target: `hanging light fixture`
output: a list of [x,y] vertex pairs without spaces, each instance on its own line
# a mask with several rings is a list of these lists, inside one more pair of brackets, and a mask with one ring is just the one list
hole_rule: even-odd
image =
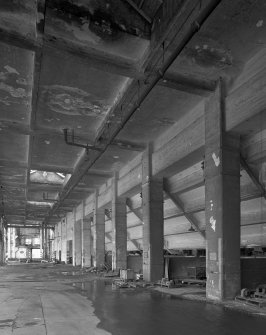
[[196,231],[192,225],[191,223],[191,227],[187,230],[190,232],[195,232]]

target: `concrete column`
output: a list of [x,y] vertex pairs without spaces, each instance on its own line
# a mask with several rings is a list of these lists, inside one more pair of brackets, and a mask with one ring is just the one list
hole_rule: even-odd
[[86,218],[85,215],[85,209],[84,202],[83,200],[82,207],[82,263],[82,267],[89,267],[92,265],[91,262],[91,222],[90,218]]
[[67,263],[67,226],[66,219],[65,217],[62,221],[61,226],[61,261]]
[[161,279],[163,276],[164,267],[163,266],[164,262],[163,255],[163,239],[164,241],[163,230],[164,221],[163,212],[163,183],[162,178],[158,179],[152,177],[152,153],[150,145],[143,154],[142,165],[142,192],[143,226],[143,279],[149,281],[155,281]]
[[4,263],[4,252],[5,248],[4,243],[4,225],[3,220],[4,219],[0,218],[0,265],[3,265]]
[[9,257],[14,258],[15,258],[15,228],[12,228],[11,231],[11,256]]
[[74,222],[74,226],[75,246],[75,265],[77,266],[81,266],[82,262],[82,220],[77,220],[79,221]]
[[73,250],[74,246],[73,245],[74,235],[73,230],[74,232],[73,226],[74,228],[74,212],[70,213],[68,213],[66,217],[67,227],[67,261],[69,264],[73,264],[74,260],[73,258],[74,254]]
[[8,258],[11,258],[11,229],[13,228],[7,228],[7,248]]
[[82,222],[82,266],[84,267],[88,267],[92,266],[91,261],[91,222],[89,218],[84,218]]
[[239,137],[225,132],[224,111],[224,94],[223,83],[220,81],[215,92],[207,103],[205,111],[205,189],[206,223],[206,238],[207,242],[206,251],[206,263],[207,281],[206,292],[208,298],[214,300],[221,300],[234,298],[240,292],[240,168]]
[[76,210],[74,207],[73,212],[73,225],[71,230],[72,232],[72,265],[75,266],[76,264],[76,260],[75,243],[76,243],[75,238],[75,231],[76,215]]
[[[59,222],[57,225],[57,244],[56,257],[60,262],[62,259],[62,222]],[[61,254],[61,258],[60,256]]]
[[93,265],[97,267],[98,267],[102,266],[105,262],[105,215],[104,210],[103,208],[99,209],[98,206],[98,193],[96,190],[94,198],[94,204],[93,223],[92,227],[93,247]]
[[41,224],[40,233],[40,248],[41,258],[44,259],[44,223]]
[[44,223],[44,259],[47,259],[48,257],[48,238],[47,229],[47,225],[48,224]]
[[127,268],[127,217],[126,202],[126,198],[119,198],[117,194],[117,180],[118,178],[116,173],[112,181],[112,270],[125,269]]

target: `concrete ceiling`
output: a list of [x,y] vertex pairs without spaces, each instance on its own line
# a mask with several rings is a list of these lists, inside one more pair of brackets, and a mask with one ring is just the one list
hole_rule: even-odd
[[[204,112],[204,102],[214,89],[216,81],[222,76],[227,83],[228,127],[241,135],[241,148],[243,157],[251,168],[255,178],[265,185],[266,181],[266,102],[261,87],[265,88],[266,3],[262,0],[253,2],[245,0],[234,1],[224,0],[212,12],[199,31],[192,34],[190,39],[182,46],[182,35],[186,29],[190,29],[192,21],[205,10],[212,1],[175,1],[147,0],[143,1],[101,0],[64,0],[9,0],[0,3],[0,176],[2,203],[1,210],[10,225],[23,224],[39,224],[44,221],[53,223],[108,181],[114,171],[118,171],[139,155],[150,142],[164,141],[180,127],[186,128],[185,117],[191,113],[201,117]],[[203,158],[202,146],[190,163],[165,173],[167,187],[171,194],[179,197],[187,211],[201,208],[203,214],[196,210],[194,214],[201,230],[204,229],[204,196],[203,173],[200,162]],[[255,183],[242,171],[241,186],[243,198],[259,193]],[[170,235],[186,229],[191,224],[186,220],[176,228],[176,224],[171,224],[169,219],[165,229]],[[66,145],[62,129],[69,129],[69,140],[92,147],[88,152],[82,147]],[[178,215],[170,199],[166,197],[165,210],[166,216]],[[251,84],[254,90],[254,96],[244,96]],[[260,87],[253,80],[255,75],[260,76],[261,69]],[[163,78],[156,79],[163,67],[164,72]],[[257,110],[250,114],[249,102]],[[249,100],[245,110],[242,106],[244,99]],[[247,206],[256,206],[250,199]],[[138,239],[137,230],[131,233]],[[151,84],[155,79],[156,85],[152,88]]]

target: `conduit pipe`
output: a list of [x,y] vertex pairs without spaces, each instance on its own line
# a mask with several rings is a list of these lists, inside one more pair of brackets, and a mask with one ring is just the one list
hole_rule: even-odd
[[69,140],[68,135],[68,129],[63,129],[64,135],[64,139],[66,144],[71,146],[82,147],[80,148],[85,148],[88,155],[90,148],[91,150],[102,151],[102,149],[96,147],[88,144],[84,144],[76,143],[74,137],[74,132],[72,129],[72,133],[71,140]]

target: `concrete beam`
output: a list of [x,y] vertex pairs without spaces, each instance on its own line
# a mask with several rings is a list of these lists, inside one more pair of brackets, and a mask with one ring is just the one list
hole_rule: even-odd
[[[33,229],[37,228],[41,228],[43,226],[39,225],[20,225],[12,224],[8,224],[7,227],[10,228],[33,228]],[[54,226],[47,226],[47,229],[54,229]]]
[[[204,23],[207,18],[221,1],[215,0],[210,1],[206,6],[202,7],[197,4],[195,7],[195,1],[190,0],[185,3],[180,10],[180,3],[176,6],[174,11],[169,11],[168,4],[163,3],[158,19],[165,18],[157,24],[160,29],[154,32],[153,45],[149,50],[148,61],[148,65],[152,66],[158,62],[158,54],[155,49],[161,46],[164,40],[167,44],[166,52],[167,58],[160,54],[159,59],[165,59],[160,70],[150,76],[149,70],[145,75],[144,81],[140,83],[139,79],[134,81],[129,84],[120,101],[115,105],[110,113],[118,117],[121,122],[112,122],[108,123],[108,127],[100,127],[96,142],[103,143],[103,147],[101,152],[93,152],[89,160],[85,155],[80,160],[76,167],[74,172],[62,191],[59,196],[58,204],[54,206],[45,221],[49,221],[49,218],[60,206],[84,175],[102,155],[138,109],[141,104],[168,69],[190,40],[196,33],[200,25]],[[179,27],[176,29],[169,28],[169,15],[174,18],[175,22]],[[121,103],[125,106],[123,118],[121,120]],[[132,102],[132,88],[138,92]],[[168,13],[166,17],[164,10]],[[171,43],[168,42],[171,36]],[[163,38],[161,35],[163,31]]]
[[141,250],[139,243],[135,240],[137,239],[132,239],[131,240],[130,235],[131,234],[127,233],[127,237],[129,241],[133,243],[133,244],[136,248],[137,250],[141,251]]
[[112,220],[112,216],[110,210],[109,209],[105,209],[105,211],[104,209],[105,215],[108,220]]
[[[175,193],[181,193],[189,191],[195,189],[204,185],[203,173],[202,169],[197,167],[192,175],[177,180],[175,176],[168,178],[164,178],[164,182],[170,194]],[[137,177],[142,176],[141,165],[137,164],[135,166],[119,179],[118,184],[118,188],[119,196],[130,194],[134,195],[135,194],[141,191],[141,189],[138,180],[140,179]],[[108,188],[106,193],[100,195],[99,204],[100,202],[100,207],[104,207],[110,202],[111,196],[111,190]],[[241,201],[246,201],[257,198],[261,197],[261,193],[257,192],[259,193],[243,194],[241,197]],[[176,217],[183,216],[184,213],[191,214],[201,211],[205,210],[204,206],[201,208],[197,208],[190,210],[186,210],[180,214],[176,214]],[[141,216],[139,219],[142,221]]]
[[14,167],[16,168],[27,169],[28,165],[29,164],[25,161],[8,160],[4,159],[0,159],[0,165],[1,167],[14,168]]
[[225,129],[227,131],[229,131],[236,127],[241,123],[264,111],[266,108],[266,103],[265,99],[266,91],[266,73],[265,58],[263,58],[263,62],[259,72],[255,74],[246,82],[230,93],[226,98],[226,102],[227,110],[226,108]]
[[133,208],[131,200],[128,197],[126,200],[126,204],[130,211],[142,222],[143,222],[143,216],[141,215],[140,214],[137,210]]
[[[36,122],[37,108],[40,85],[41,70],[43,55],[43,50],[44,49],[40,48],[35,50],[34,57],[33,81],[32,91],[31,106],[29,125],[31,130],[34,131],[36,127]],[[29,136],[28,153],[27,167],[26,188],[26,199],[28,196],[28,186],[30,182],[30,176],[32,157],[33,147],[34,141],[34,137],[31,133]],[[36,21],[36,37],[37,41],[41,40],[42,36],[44,32],[44,25],[38,25]],[[45,17],[46,4],[46,0],[39,1],[37,9],[42,16]]]
[[[184,117],[182,123],[184,128],[178,126],[178,129],[174,126],[165,143],[159,138],[155,144],[157,149],[153,154],[153,175],[171,176],[177,173],[178,171],[183,170],[197,163],[203,159],[205,142],[204,133],[204,120],[203,115],[204,109],[200,105],[194,112]],[[238,89],[230,93],[226,98],[226,104],[227,108],[225,112],[225,120],[226,118],[225,131],[232,131],[236,126],[259,113],[263,107],[264,96],[266,95],[266,84],[259,89],[259,85],[264,83],[259,72],[252,79],[252,83],[256,86],[258,91],[253,95],[247,94],[247,85],[238,86]],[[123,176],[119,182],[120,186],[120,195],[125,194],[131,190],[137,189],[140,184],[141,166],[137,164],[128,174]],[[198,187],[202,185],[201,173],[199,171],[196,185],[199,181]],[[243,113],[239,111],[237,112],[233,109],[240,104],[243,108]],[[254,107],[251,103],[253,96],[255,100]],[[266,69],[263,77],[266,78]],[[265,92],[259,95],[258,92]],[[241,98],[245,95],[245,99]],[[186,123],[189,127],[185,127]],[[250,88],[253,92],[253,87]]]
[[128,173],[120,177],[118,181],[118,192],[119,196],[127,196],[129,197],[136,194],[141,192],[141,186],[142,168],[140,162],[139,164],[135,166],[132,163],[132,167],[128,172]]
[[120,149],[132,151],[137,151],[142,152],[145,148],[145,146],[144,145],[140,145],[132,142],[131,141],[127,141],[121,140],[117,139],[119,140],[114,140],[110,145],[110,146],[114,146],[119,148]]
[[48,172],[57,172],[67,174],[71,174],[73,173],[73,169],[69,167],[64,166],[60,166],[48,164],[46,164],[34,162],[33,164],[32,162],[30,166],[31,170],[45,171]]
[[126,0],[126,1],[138,14],[150,24],[152,24],[152,19],[138,6],[137,6],[135,2],[131,0]]
[[[130,238],[130,235],[127,231],[127,239],[132,242],[137,249],[140,250],[139,244],[133,239]],[[105,216],[106,216],[108,220],[112,220],[112,216],[109,209],[105,209]],[[106,233],[105,233],[107,237],[112,243],[112,236],[110,232]]]
[[112,233],[110,232],[105,232],[105,236],[109,239],[110,242],[112,242]]
[[39,53],[44,47],[48,55],[52,54],[56,51],[60,50],[64,57],[75,56],[88,66],[103,71],[132,78],[139,78],[143,77],[143,74],[137,66],[133,63],[124,58],[117,55],[114,56],[110,54],[104,53],[102,51],[88,46],[84,47],[80,46],[80,44],[73,40],[74,41],[67,40],[53,33],[53,35],[45,33],[42,39],[36,39],[24,36],[19,32],[12,31],[2,28],[0,30],[0,40],[5,43],[11,45],[24,49]]
[[210,93],[214,91],[216,85],[215,81],[200,80],[193,78],[194,79],[178,74],[176,74],[166,73],[163,78],[159,81],[158,85],[161,86],[173,89],[187,93],[204,97],[209,97]]
[[240,163],[241,165],[245,170],[253,182],[261,193],[261,196],[265,198],[263,199],[266,199],[266,191],[264,186],[260,181],[256,174],[251,167],[243,157],[244,156],[240,156]]
[[199,112],[198,118],[178,133],[167,143],[159,149],[153,153],[153,175],[157,175],[165,177],[171,176],[180,172],[202,160],[204,153],[204,146],[205,142],[204,137],[204,119]]
[[189,213],[185,211],[184,206],[182,202],[178,197],[178,196],[170,194],[168,191],[167,187],[164,184],[164,191],[165,193],[171,200],[175,205],[175,206],[183,212],[183,214],[196,231],[198,231],[205,239],[205,232],[201,230],[200,230],[199,226],[192,213]]

